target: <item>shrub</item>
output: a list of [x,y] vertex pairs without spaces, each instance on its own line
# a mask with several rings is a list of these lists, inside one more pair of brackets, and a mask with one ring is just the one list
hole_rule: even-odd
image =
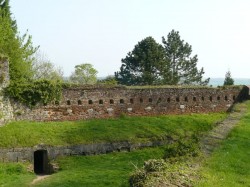
[[6,89],[6,94],[16,100],[25,104],[30,107],[32,107],[39,103],[44,104],[46,104],[54,100],[59,100],[61,96],[62,88],[61,83],[57,81],[43,80],[39,80],[29,83],[22,83],[12,82]]

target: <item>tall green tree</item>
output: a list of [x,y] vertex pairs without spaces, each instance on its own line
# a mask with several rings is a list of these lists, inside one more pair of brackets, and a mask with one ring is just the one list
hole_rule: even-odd
[[122,60],[122,64],[119,71],[115,73],[115,77],[119,84],[130,85],[149,85],[160,84],[162,79],[162,69],[167,70],[166,65],[164,58],[164,51],[163,47],[159,44],[151,37],[147,37],[138,43],[131,52],[128,53],[126,57]]
[[95,84],[97,81],[97,75],[98,71],[91,65],[93,64],[86,63],[84,64],[76,65],[75,68],[75,70],[70,77],[70,81],[77,84]]
[[229,71],[227,72],[226,72],[225,76],[224,85],[234,85],[234,80],[231,75],[231,72]]
[[0,0],[0,53],[6,56],[8,56],[9,60],[10,72],[10,76],[11,82],[13,81],[18,82],[22,82],[29,81],[32,75],[31,68],[31,64],[32,60],[31,57],[33,53],[38,49],[34,48],[32,44],[32,40],[31,36],[27,34],[27,33],[21,36],[19,35],[16,22],[12,17],[12,15],[10,11],[9,0]]
[[176,31],[172,30],[168,35],[166,40],[163,36],[162,41],[164,46],[166,59],[169,63],[168,65],[170,69],[170,74],[166,77],[168,78],[164,80],[165,84],[169,84],[173,85],[180,84],[188,84],[207,85],[210,79],[202,80],[204,72],[204,69],[202,68],[198,71],[197,64],[198,60],[197,55],[191,56],[192,50],[192,46],[182,40],[181,39],[178,31]]

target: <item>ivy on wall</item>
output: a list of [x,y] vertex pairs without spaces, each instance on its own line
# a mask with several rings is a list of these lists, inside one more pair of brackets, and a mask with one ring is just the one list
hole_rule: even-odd
[[62,92],[62,87],[61,82],[57,81],[45,80],[39,80],[29,83],[21,83],[13,82],[6,88],[5,93],[6,94],[16,100],[25,104],[30,107],[33,107],[37,105],[37,104],[41,104],[45,105],[51,101],[60,100]]

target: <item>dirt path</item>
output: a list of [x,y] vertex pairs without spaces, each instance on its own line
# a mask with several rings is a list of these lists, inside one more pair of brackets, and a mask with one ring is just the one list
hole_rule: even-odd
[[30,186],[31,186],[37,183],[38,182],[43,180],[49,177],[51,175],[37,175],[37,178],[36,178],[32,181]]
[[225,120],[220,123],[206,135],[201,139],[201,150],[205,155],[209,156],[215,148],[219,146],[222,141],[222,140],[226,139],[231,130],[236,126],[242,117],[243,117],[247,110],[246,106],[242,103],[237,106],[237,110],[234,111],[230,113],[228,117]]

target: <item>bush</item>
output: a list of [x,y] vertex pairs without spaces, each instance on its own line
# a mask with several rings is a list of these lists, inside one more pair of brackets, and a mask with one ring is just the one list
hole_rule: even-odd
[[42,104],[46,104],[54,100],[59,100],[61,96],[62,89],[61,82],[56,81],[44,80],[39,80],[29,83],[22,83],[12,82],[6,89],[6,94],[16,100],[25,104],[30,107],[32,107],[39,103]]
[[199,155],[200,150],[198,142],[198,138],[195,136],[194,135],[192,139],[188,141],[189,140],[179,140],[175,143],[169,146],[166,150],[164,157],[164,159],[174,158],[177,159],[180,157],[186,156],[190,156],[194,157]]
[[130,185],[132,187],[143,187],[144,185],[144,183],[147,178],[147,174],[144,169],[139,170],[138,168],[137,171],[135,171],[130,177],[130,181],[129,179]]

